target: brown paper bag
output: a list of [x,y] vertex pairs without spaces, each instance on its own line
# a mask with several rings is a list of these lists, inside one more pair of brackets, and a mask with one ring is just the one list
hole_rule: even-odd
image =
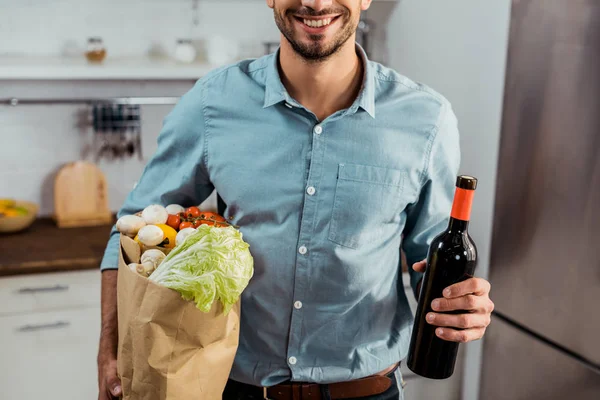
[[138,244],[128,237],[122,235],[118,277],[118,372],[121,379],[124,399],[146,400],[181,399],[220,400],[231,369],[239,341],[240,301],[236,304],[227,316],[222,315],[221,303],[216,301],[209,313],[204,313],[196,308],[194,303],[184,300],[178,292],[158,285],[131,271],[126,265],[132,262],[139,262],[141,252]]

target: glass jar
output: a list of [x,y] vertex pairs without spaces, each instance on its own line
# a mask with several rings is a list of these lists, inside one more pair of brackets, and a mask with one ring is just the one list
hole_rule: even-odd
[[85,54],[88,61],[92,63],[101,63],[106,57],[107,52],[103,42],[102,38],[96,37],[89,37],[87,44],[87,49]]

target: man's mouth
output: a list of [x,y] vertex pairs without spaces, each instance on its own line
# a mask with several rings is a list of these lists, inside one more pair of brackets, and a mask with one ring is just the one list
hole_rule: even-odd
[[326,26],[330,25],[333,19],[334,18],[328,18],[324,19],[317,19],[319,20],[311,19],[303,19],[303,23],[308,26],[313,28]]
[[339,14],[335,16],[327,16],[323,17],[307,18],[303,16],[295,16],[295,19],[299,22],[301,22],[304,26],[308,28],[324,30],[324,28],[329,26],[339,18]]

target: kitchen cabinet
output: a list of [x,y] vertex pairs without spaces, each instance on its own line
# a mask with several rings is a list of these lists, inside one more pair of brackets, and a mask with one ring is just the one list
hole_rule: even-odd
[[94,270],[51,273],[45,274],[34,274],[0,278],[0,317],[7,315],[12,315],[20,313],[41,312],[71,308],[94,307],[99,306],[100,298],[100,272],[98,268]]
[[97,399],[97,375],[96,358],[100,328],[100,272],[96,270],[31,275],[6,278],[0,278],[0,299],[2,306],[0,310],[0,383],[3,399]]

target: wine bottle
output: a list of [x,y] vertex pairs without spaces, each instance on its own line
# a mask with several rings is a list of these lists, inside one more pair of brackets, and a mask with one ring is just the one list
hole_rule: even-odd
[[[457,176],[455,193],[448,228],[433,239],[428,251],[425,274],[422,281],[411,339],[407,363],[408,368],[418,375],[433,379],[446,379],[453,374],[459,343],[441,339],[435,334],[436,326],[429,324],[426,320],[426,314],[432,311],[431,303],[434,299],[443,297],[442,292],[448,286],[472,277],[477,263],[477,252],[475,244],[469,235],[468,230],[472,203],[478,180],[472,176]],[[454,311],[450,313],[459,314],[465,311]]]

